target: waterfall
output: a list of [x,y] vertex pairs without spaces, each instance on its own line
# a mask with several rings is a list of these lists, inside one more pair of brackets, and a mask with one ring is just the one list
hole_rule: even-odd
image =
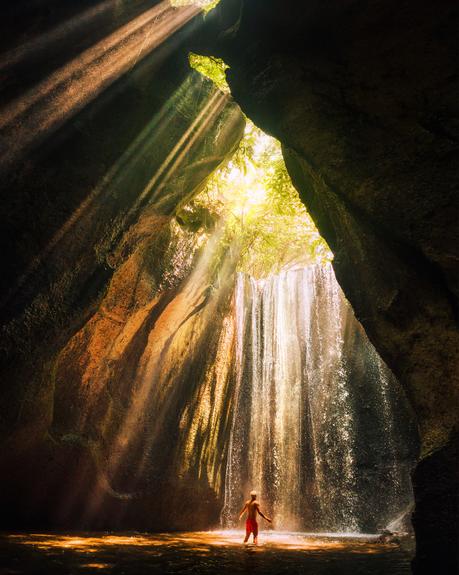
[[[406,401],[394,377],[373,348],[338,285],[331,265],[292,269],[259,281],[242,273],[238,275],[235,296],[235,312],[237,339],[235,407],[230,438],[222,519],[226,526],[232,526],[243,501],[251,489],[257,489],[266,513],[273,514],[277,529],[352,532],[373,530],[383,527],[409,505],[411,498],[409,472],[412,461],[411,441],[414,433]],[[394,409],[405,411],[404,417],[395,417]]]

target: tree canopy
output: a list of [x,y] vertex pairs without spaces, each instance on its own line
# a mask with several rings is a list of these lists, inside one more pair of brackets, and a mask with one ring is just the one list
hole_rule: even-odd
[[258,278],[296,266],[329,262],[333,257],[326,243],[321,237],[292,184],[284,163],[279,142],[261,131],[248,120],[244,136],[237,151],[228,164],[213,174],[204,189],[178,216],[195,228],[201,215],[202,226],[210,233],[218,225],[220,236],[217,260],[222,260],[229,252],[239,254],[237,269]]
[[[215,258],[215,269],[218,269],[225,257],[230,253],[238,257],[237,269],[258,278],[296,266],[328,262],[333,259],[333,255],[314,224],[291,181],[284,162],[280,143],[259,129],[247,119],[245,133],[236,152],[227,164],[212,175],[207,182],[205,189],[177,214],[177,223],[196,233],[200,229],[204,235],[214,234],[218,226],[219,243]],[[213,81],[222,91],[229,92],[225,72],[228,67],[223,60],[191,53],[189,57],[190,66]]]

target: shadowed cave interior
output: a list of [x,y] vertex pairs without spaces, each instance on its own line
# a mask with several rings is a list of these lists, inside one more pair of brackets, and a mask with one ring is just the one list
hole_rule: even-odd
[[[193,573],[264,571],[298,573],[431,573],[440,555],[448,573],[457,565],[457,301],[456,106],[453,98],[458,42],[451,27],[458,9],[451,1],[436,10],[413,2],[378,4],[223,0],[219,2],[155,1],[72,3],[22,1],[5,7],[0,52],[0,121],[3,249],[0,432],[2,527],[0,542],[6,573],[128,572]],[[253,488],[274,526],[261,522],[260,547],[241,548],[244,525],[237,514]]]

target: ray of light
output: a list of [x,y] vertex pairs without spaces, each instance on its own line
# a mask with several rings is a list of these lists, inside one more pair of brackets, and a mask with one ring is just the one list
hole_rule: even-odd
[[167,0],[162,2],[139,16],[90,48],[29,91],[17,101],[0,111],[0,128],[1,140],[6,150],[2,157],[0,165],[9,165],[40,136],[59,127],[70,117],[80,110],[116,80],[128,71],[138,62],[199,13],[200,9],[194,5],[181,8],[172,8]]
[[83,30],[90,24],[108,12],[117,4],[117,0],[104,0],[62,23],[48,31],[27,41],[11,50],[0,55],[0,71],[15,65],[26,59],[31,54],[35,54],[50,47],[54,44],[59,42],[72,34]]
[[164,131],[168,129],[170,120],[176,112],[175,107],[186,95],[186,91],[189,90],[188,76],[174,93],[162,107],[120,157],[107,172],[100,183],[95,187],[74,211],[62,226],[52,237],[48,243],[32,261],[3,300],[2,305],[7,304],[10,298],[16,294],[43,262],[64,239],[84,219],[92,217],[97,210],[95,204],[99,205],[100,199],[110,196],[115,190],[119,188],[122,180],[131,174],[139,162],[148,161],[147,152],[154,153],[151,149],[153,141],[157,142],[161,137]]
[[[171,400],[161,382],[163,356],[167,351],[173,337],[181,337],[180,332],[186,321],[187,310],[198,308],[205,297],[209,268],[223,232],[223,225],[215,230],[212,236],[208,241],[192,273],[174,300],[167,305],[155,322],[147,344],[146,351],[149,355],[147,362],[137,376],[134,396],[113,443],[110,454],[110,476],[114,475],[124,460],[137,436],[139,423],[145,416],[146,409],[151,405],[151,398],[154,394],[155,405],[162,406],[161,412],[167,413],[167,403]],[[211,96],[195,119],[184,133],[145,188],[137,203],[148,198],[155,201],[155,207],[162,191],[179,166],[215,119],[229,98],[226,94],[216,91]],[[98,488],[93,492],[84,517],[88,519],[95,516],[103,503],[105,496],[110,493],[120,499],[128,499],[137,494],[127,494],[115,493],[111,487],[109,477],[100,473]],[[143,458],[137,463],[132,478],[140,476],[149,458],[149,446],[155,443],[162,426],[162,414],[156,418],[154,428],[149,431],[149,445],[143,449]],[[77,494],[69,494],[66,504],[61,508],[64,514],[70,509]],[[213,298],[206,305],[208,310],[217,304],[218,298]],[[158,299],[149,303],[151,311],[158,303]],[[96,401],[96,396],[89,400],[88,405]],[[228,261],[224,261],[224,268],[232,264]],[[234,248],[232,257],[237,252]]]
[[[149,400],[151,394],[155,394],[155,404],[163,407],[162,411],[167,412],[163,405],[167,392],[166,387],[160,389],[159,381],[162,373],[164,351],[168,348],[171,338],[179,333],[184,324],[184,318],[189,310],[197,308],[205,296],[206,276],[209,264],[216,249],[223,230],[219,228],[207,243],[193,271],[174,299],[166,305],[164,309],[157,319],[149,336],[146,348],[148,355],[146,363],[137,377],[138,382],[134,396],[111,448],[110,461],[111,472],[115,473],[125,456],[129,451],[138,431],[138,422],[143,420],[147,409],[151,404]],[[98,511],[107,491],[108,483],[105,477],[101,490],[93,492],[87,511],[86,518],[92,517]],[[149,433],[149,440],[155,441],[162,425],[162,418],[158,415],[153,428]],[[143,458],[133,471],[133,477],[140,474],[148,458],[148,450],[145,449]],[[153,301],[149,305],[153,307],[159,301]]]
[[[136,376],[135,390],[128,410],[110,449],[110,476],[116,475],[118,469],[129,455],[133,444],[137,438],[141,422],[149,421],[148,439],[142,449],[142,456],[132,471],[132,480],[142,475],[145,467],[149,464],[151,447],[155,444],[166,422],[171,406],[177,397],[177,388],[165,379],[164,363],[168,361],[168,353],[170,346],[179,341],[186,345],[188,320],[195,314],[189,310],[197,310],[207,297],[206,292],[209,269],[223,232],[223,225],[215,230],[205,246],[190,276],[157,317],[148,337],[144,353],[145,359]],[[101,511],[107,494],[111,494],[120,499],[130,499],[137,497],[136,493],[122,495],[114,492],[107,476],[99,476],[99,486],[91,494],[83,519],[85,521],[94,517]],[[220,298],[216,294],[206,302],[206,312],[207,322],[213,317]],[[234,262],[229,261],[233,256],[225,260],[222,268],[234,266]],[[73,505],[71,494],[67,501],[67,510]],[[155,414],[151,414],[153,398]],[[148,305],[155,306],[159,301],[155,301]],[[228,274],[228,268],[221,273]]]
[[[173,177],[180,164],[188,155],[193,147],[199,143],[227,101],[227,95],[213,90],[207,100],[203,101],[201,110],[184,132],[161,166],[157,170],[141,195],[141,199],[148,201],[150,195],[155,201],[155,207],[161,200],[161,192]],[[158,361],[156,350],[161,356],[161,351],[167,344],[167,340],[174,330],[179,331],[184,315],[183,310],[198,307],[204,296],[205,276],[208,272],[210,262],[219,240],[219,230],[205,249],[178,300],[170,310],[166,309],[155,325],[155,333],[159,340],[154,344],[148,346],[155,349],[150,364]],[[140,378],[132,403],[125,417],[111,450],[110,459],[110,469],[114,474],[136,434],[136,422],[142,418],[156,379],[155,370],[157,366],[153,365],[145,376]],[[131,162],[141,161],[139,150],[144,146],[151,148],[150,136],[153,130],[155,136],[163,129],[167,129],[169,113],[176,113],[175,106],[165,109],[157,120],[142,133],[113,168],[113,177],[121,176],[134,168]],[[106,494],[111,494],[119,499],[128,499],[132,496],[114,492],[107,477],[102,473],[98,479],[99,484],[88,508],[87,515],[91,516],[95,513]],[[57,234],[61,238],[82,214],[81,211],[87,212],[95,199],[93,195],[75,212],[65,229]],[[78,496],[78,487],[68,495],[60,510],[63,516],[71,510]],[[91,406],[95,404],[100,390],[91,384],[91,395],[86,401],[88,409],[86,415],[90,414]],[[179,91],[180,97],[189,97],[189,88],[184,92],[186,84]],[[156,299],[148,304],[150,311],[159,303]],[[145,463],[144,459],[135,471],[137,476]],[[54,238],[53,244],[62,242]],[[148,314],[148,310],[143,309],[141,313]],[[152,442],[157,437],[152,432]],[[131,210],[136,210],[138,203]],[[109,185],[108,190],[114,189]],[[137,320],[133,318],[135,325]]]
[[[36,257],[34,258],[9,292],[4,295],[2,305],[7,304],[24,285],[45,259],[49,257],[55,247],[61,244],[65,237],[84,221],[95,217],[102,197],[106,197],[122,188],[123,181],[133,173],[138,165],[148,161],[148,154],[155,154],[155,142],[160,141],[163,132],[168,129],[170,121],[176,113],[176,108],[184,98],[189,97],[190,83],[189,75],[177,90],[107,173],[100,184],[96,186],[74,211],[68,219]],[[198,143],[228,101],[228,96],[215,90],[203,105],[193,122],[185,130],[164,161],[155,171],[142,192],[124,216],[125,221],[135,214],[144,201],[158,202],[158,210],[162,203],[166,203],[169,198],[161,198],[161,193],[194,145]]]
[[215,118],[221,111],[228,99],[227,95],[220,92],[216,91],[196,117],[189,128],[177,142],[160,167],[145,187],[136,204],[133,209],[137,208],[154,189],[154,192],[150,199],[151,202],[156,199],[167,184],[171,176],[183,160],[191,148],[200,138]]
[[[232,308],[223,321],[223,327],[217,347],[213,369],[208,370],[202,386],[196,392],[196,397],[186,405],[179,421],[180,437],[176,444],[182,447],[177,457],[179,477],[185,477],[195,464],[198,470],[198,478],[207,477],[210,484],[218,494],[222,492],[223,485],[221,452],[218,447],[221,418],[228,419],[232,402],[228,401],[228,397],[232,397],[229,388],[231,384],[230,371],[232,367],[231,355],[234,344],[235,330],[235,323]],[[200,446],[199,435],[205,430],[205,441]]]

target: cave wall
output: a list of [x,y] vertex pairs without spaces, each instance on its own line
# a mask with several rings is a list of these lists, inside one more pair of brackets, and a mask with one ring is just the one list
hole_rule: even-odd
[[[144,527],[160,526],[163,516],[150,505],[159,504],[144,474],[132,484],[109,469],[109,457],[136,390],[136,370],[151,330],[163,312],[179,298],[196,257],[200,229],[191,232],[177,225],[174,215],[201,189],[209,175],[235,151],[244,130],[244,119],[237,105],[187,65],[189,35],[198,33],[202,20],[194,18],[148,54],[137,57],[129,69],[97,97],[55,129],[41,135],[10,162],[1,164],[2,218],[0,241],[4,256],[1,280],[1,339],[0,436],[2,527],[97,526],[87,502],[104,499],[107,514],[98,516],[98,527],[137,525],[140,516],[145,517]],[[49,44],[37,45],[31,53],[0,61],[5,80],[0,89],[3,110],[82,51],[160,2],[137,1],[109,9],[84,25],[68,28],[68,17],[75,23],[90,3],[81,1],[67,6],[48,0],[32,11],[25,1],[8,8],[6,21],[13,30],[21,23],[21,33],[1,37],[5,49],[46,35],[61,24],[64,31]],[[206,492],[197,481],[187,488],[204,494],[210,503],[194,523],[202,528],[216,519],[219,504],[213,491]],[[21,124],[0,131],[0,144],[14,148],[14,132],[21,133]],[[197,349],[210,326],[203,320],[194,329]],[[185,321],[195,304],[194,299],[180,308],[180,321]],[[187,364],[189,370],[204,360],[196,351]],[[139,440],[132,452],[139,455],[145,434],[132,432]],[[34,108],[24,120],[33,126]],[[230,302],[221,303],[222,318]],[[129,475],[129,463],[124,464],[124,475]],[[183,374],[184,384],[193,382]]]
[[443,551],[451,563],[457,560],[457,550],[445,525],[457,526],[457,505],[449,505],[434,482],[421,477],[427,468],[432,478],[437,464],[439,480],[457,503],[457,484],[453,479],[455,462],[450,455],[459,417],[457,306],[457,178],[458,174],[457,135],[458,120],[457,99],[457,3],[448,0],[439,4],[409,0],[401,2],[316,1],[284,0],[223,0],[207,21],[207,31],[196,40],[195,51],[222,57],[230,68],[227,74],[232,94],[243,110],[258,126],[281,141],[287,168],[300,195],[335,256],[333,265],[339,282],[376,349],[400,380],[416,414],[421,439],[421,461],[414,475],[416,508],[414,524],[418,538],[417,572],[430,572],[437,559],[435,544],[444,535]]

